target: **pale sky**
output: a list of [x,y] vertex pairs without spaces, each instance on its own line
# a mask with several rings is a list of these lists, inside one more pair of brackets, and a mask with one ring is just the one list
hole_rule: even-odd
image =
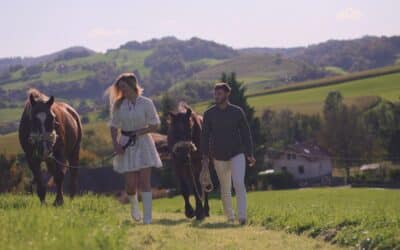
[[0,0],[0,57],[21,56],[36,56],[46,54],[72,46],[84,46],[97,51],[104,51],[110,48],[115,48],[128,41],[135,40],[139,41],[166,36],[175,36],[181,39],[188,39],[194,36],[226,44],[235,48],[252,47],[285,47],[302,46],[333,39],[347,39],[360,37],[366,35],[400,35],[400,1],[394,0],[335,0],[278,0],[274,1],[262,0],[148,0],[141,1],[129,0],[13,0]]

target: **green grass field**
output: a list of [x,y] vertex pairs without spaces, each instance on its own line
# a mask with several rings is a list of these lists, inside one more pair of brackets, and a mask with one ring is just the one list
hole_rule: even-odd
[[[318,113],[322,110],[323,102],[330,91],[340,91],[344,97],[345,102],[352,104],[364,103],[366,99],[374,96],[378,96],[391,101],[400,101],[400,73],[396,73],[386,75],[358,80],[320,87],[309,88],[300,90],[254,96],[248,97],[248,103],[255,108],[259,115],[267,108],[278,110],[285,108],[288,108],[301,113]],[[202,113],[210,104],[207,102],[196,104],[195,107],[196,111]]]
[[[14,133],[9,133],[4,135],[0,135],[0,153],[13,154],[21,153],[22,151],[18,139],[18,133],[16,132],[12,132]],[[111,138],[109,135],[109,129],[104,121],[100,121],[102,122],[94,122],[87,124],[84,125],[83,130],[84,128],[83,135],[84,137],[85,135],[85,131],[88,130],[94,130],[98,136],[105,140],[111,144]]]
[[[24,195],[0,195],[0,237],[2,241],[2,249],[86,249],[202,249],[206,248],[219,249],[334,249],[340,247],[347,247],[365,249],[400,249],[400,194],[399,190],[334,188],[308,189],[281,191],[254,192],[248,194],[248,206],[249,226],[241,227],[236,224],[226,224],[219,199],[211,199],[211,217],[202,222],[198,222],[186,219],[183,214],[183,199],[179,197],[154,200],[154,224],[147,226],[132,222],[129,213],[129,206],[120,204],[114,198],[101,196],[85,195],[72,201],[68,199],[63,207],[55,208],[50,205],[40,206],[37,197]],[[48,197],[49,203],[55,197]]]
[[237,75],[239,80],[245,82],[245,84],[249,84],[248,93],[254,93],[259,87],[253,89],[253,84],[264,86],[262,87],[270,86],[271,80],[277,81],[282,78],[295,72],[302,67],[301,63],[288,59],[282,59],[278,62],[275,56],[265,55],[243,55],[218,63],[194,75],[192,79],[208,81],[214,81],[220,78],[223,71],[229,73],[234,71]]
[[0,124],[14,121],[17,121],[21,116],[23,108],[18,108],[6,108],[0,109],[0,119],[1,117]]
[[[142,76],[148,76],[150,70],[144,66],[144,59],[154,51],[150,50],[139,51],[122,49],[120,50],[111,51],[107,53],[99,53],[86,57],[67,60],[62,60],[55,63],[56,66],[62,64],[70,66],[87,65],[99,63],[115,63],[117,68],[121,70],[138,70]],[[78,81],[94,75],[94,71],[82,70],[77,70],[66,73],[58,73],[55,71],[44,72],[38,77],[34,79],[24,80],[19,80],[22,76],[22,69],[13,73],[9,83],[5,83],[0,86],[5,90],[14,89],[21,89],[25,88],[33,81],[42,81],[46,84],[50,83],[50,82],[54,84],[63,82]]]

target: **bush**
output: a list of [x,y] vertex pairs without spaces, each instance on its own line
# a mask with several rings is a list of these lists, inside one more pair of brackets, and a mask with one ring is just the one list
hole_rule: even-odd
[[278,172],[274,173],[265,175],[259,177],[261,182],[261,188],[266,190],[269,186],[273,189],[283,189],[296,188],[298,185],[291,174],[288,172]]
[[19,192],[24,191],[28,182],[28,178],[26,173],[15,155],[10,155],[0,154],[0,193],[7,192]]
[[400,169],[391,169],[389,172],[389,177],[392,182],[400,182]]

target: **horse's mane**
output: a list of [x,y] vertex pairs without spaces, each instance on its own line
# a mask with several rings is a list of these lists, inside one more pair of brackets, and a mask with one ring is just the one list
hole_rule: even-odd
[[29,118],[30,121],[32,119],[31,115],[31,111],[32,107],[30,100],[30,96],[32,96],[33,97],[35,101],[46,102],[49,98],[48,96],[38,90],[34,88],[30,88],[27,92],[27,98],[25,104],[25,116],[26,114]]
[[44,102],[49,100],[49,97],[35,88],[29,88],[27,92],[27,101],[29,101],[31,95],[33,96],[35,101],[40,101]]
[[[177,108],[173,111],[170,112],[175,113],[186,113],[189,108],[192,112],[190,117],[192,124],[193,122],[192,133],[192,141],[195,145],[197,147],[201,146],[200,145],[200,141],[202,125],[202,116],[194,112],[190,107],[190,106],[183,102],[180,102]],[[173,136],[168,136],[168,144],[171,149],[173,145],[175,142],[173,138]],[[169,125],[168,131],[168,135],[170,135],[171,128]]]

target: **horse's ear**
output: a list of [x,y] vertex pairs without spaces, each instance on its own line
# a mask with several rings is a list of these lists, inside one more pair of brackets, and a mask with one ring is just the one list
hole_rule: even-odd
[[49,106],[53,105],[54,101],[54,96],[51,96],[47,102],[45,103]]
[[30,94],[29,97],[30,102],[33,107],[36,103],[36,102],[32,94]]

